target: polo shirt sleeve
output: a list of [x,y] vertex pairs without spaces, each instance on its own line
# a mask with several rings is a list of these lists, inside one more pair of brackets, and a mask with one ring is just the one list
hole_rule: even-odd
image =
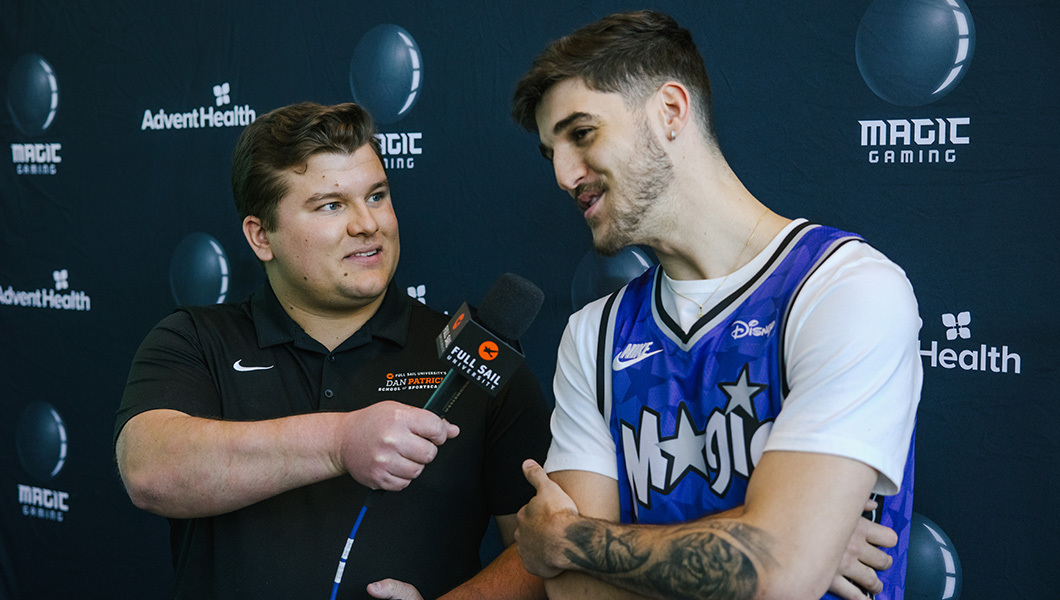
[[495,515],[507,515],[515,513],[532,498],[535,492],[522,473],[521,463],[530,457],[543,463],[550,440],[548,428],[548,407],[539,383],[528,367],[523,364],[503,391],[494,400],[488,418],[484,456],[484,464],[486,487],[486,499],[491,513]]
[[116,420],[114,435],[115,443],[123,427],[133,417],[148,410],[171,409],[201,417],[220,417],[220,403],[216,385],[208,369],[192,317],[186,311],[177,311],[166,317],[148,333],[134,356]]

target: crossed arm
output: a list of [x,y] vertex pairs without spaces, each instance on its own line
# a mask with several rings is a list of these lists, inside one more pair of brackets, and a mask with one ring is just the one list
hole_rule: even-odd
[[[545,589],[541,578],[527,572],[522,564],[514,538],[516,526],[516,514],[496,516],[496,521],[505,550],[473,578],[443,596],[438,600],[545,600]],[[397,600],[423,600],[417,589],[412,585],[392,579],[388,579],[369,585],[368,592],[374,598]]]
[[790,452],[766,452],[752,475],[744,506],[687,523],[671,525],[625,525],[616,523],[619,511],[616,483],[608,477],[582,471],[559,471],[549,477],[531,460],[524,467],[529,480],[539,489],[537,495],[519,514],[518,547],[528,571],[547,578],[545,584],[550,598],[702,598],[739,600],[799,598],[817,600],[828,590],[848,599],[866,596],[850,580],[873,592],[880,584],[873,569],[888,568],[891,558],[874,546],[894,546],[894,532],[859,518],[876,478],[876,471],[860,462],[831,455]]

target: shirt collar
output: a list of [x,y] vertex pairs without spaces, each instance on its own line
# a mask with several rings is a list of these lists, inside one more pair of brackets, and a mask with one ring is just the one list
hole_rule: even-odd
[[[272,290],[267,280],[263,287],[251,295],[249,302],[259,344],[262,348],[291,342],[297,346],[317,350],[322,348],[321,344],[309,336],[285,311]],[[383,301],[372,317],[355,333],[337,347],[336,352],[365,344],[372,338],[387,339],[401,346],[406,344],[411,307],[409,298],[400,293],[395,282],[391,281],[386,289]]]

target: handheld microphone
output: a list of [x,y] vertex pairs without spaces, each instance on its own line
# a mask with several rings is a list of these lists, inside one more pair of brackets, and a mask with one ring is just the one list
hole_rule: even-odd
[[535,318],[543,302],[543,292],[528,280],[512,273],[504,273],[485,295],[476,315],[465,301],[436,339],[439,356],[452,366],[423,408],[444,417],[466,388],[469,382],[473,382],[494,397],[517,370],[524,356],[514,347],[517,338],[523,334]]
[[[515,372],[524,356],[513,347],[535,318],[541,307],[544,295],[538,287],[528,280],[512,273],[502,274],[486,294],[476,315],[465,301],[436,339],[439,356],[452,366],[424,407],[443,418],[472,380],[494,398]],[[335,600],[352,545],[367,510],[375,499],[383,495],[383,490],[377,489],[369,492],[345,544],[333,582],[330,599]]]

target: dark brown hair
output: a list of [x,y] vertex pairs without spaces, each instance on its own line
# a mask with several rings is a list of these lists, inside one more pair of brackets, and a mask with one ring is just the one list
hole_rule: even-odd
[[260,219],[265,230],[274,231],[276,224],[276,211],[279,201],[288,192],[284,172],[291,169],[305,168],[310,157],[319,153],[353,153],[366,144],[370,144],[377,155],[381,157],[381,150],[375,132],[374,121],[368,112],[356,104],[350,103],[327,106],[308,102],[281,107],[261,116],[245,128],[236,144],[233,157],[232,186],[235,204],[241,219],[252,214]]
[[621,93],[630,109],[639,108],[665,81],[676,80],[689,88],[701,127],[708,140],[714,139],[710,83],[701,57],[689,31],[679,26],[671,16],[652,11],[640,11],[611,15],[550,43],[535,59],[530,69],[517,84],[512,103],[512,118],[531,133],[537,130],[535,112],[542,98],[555,84],[570,79],[579,79],[594,91]]

